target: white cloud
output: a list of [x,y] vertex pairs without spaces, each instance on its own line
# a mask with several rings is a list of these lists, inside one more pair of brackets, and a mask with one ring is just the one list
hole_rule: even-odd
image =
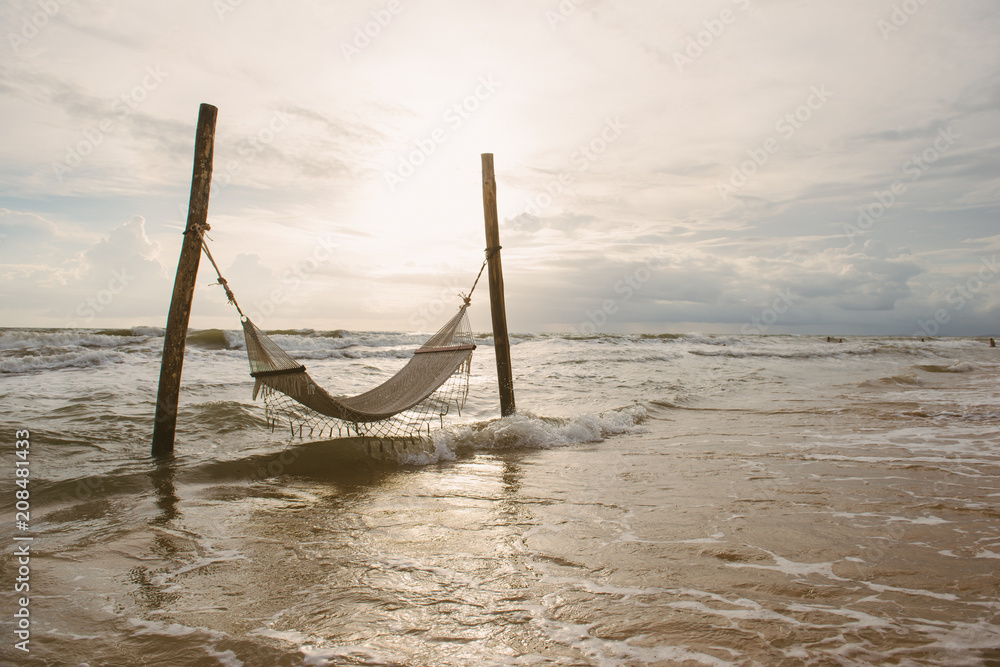
[[[330,4],[307,0],[277,5],[244,2],[220,16],[210,3],[185,0],[162,6],[107,0],[74,0],[0,64],[0,207],[0,291],[19,297],[3,302],[5,323],[56,323],[107,287],[122,263],[136,278],[96,315],[120,323],[158,323],[164,320],[189,190],[195,119],[200,101],[219,106],[211,218],[214,250],[243,304],[262,312],[280,291],[267,316],[272,326],[410,328],[416,311],[477,271],[483,247],[479,153],[495,152],[510,316],[517,330],[577,325],[606,300],[624,298],[614,287],[652,257],[666,258],[605,326],[670,329],[676,321],[737,329],[788,289],[796,301],[776,325],[861,331],[887,327],[906,333],[977,271],[979,247],[996,247],[1000,78],[997,14],[986,0],[956,6],[926,3],[894,31],[879,27],[893,12],[893,1],[847,0],[836,5],[732,0],[618,3],[589,0],[558,21],[559,2],[518,0],[498,5],[405,2],[348,58],[343,51],[386,5],[379,0]],[[996,287],[990,281],[950,321],[953,332],[970,331],[999,316]],[[200,280],[192,322],[197,326],[233,325],[220,290],[204,290]],[[0,11],[0,28],[17,35],[37,4],[19,0]],[[910,160],[933,148],[941,130],[957,136],[914,179]],[[902,186],[871,224],[858,228],[859,211],[882,202],[897,181]],[[400,187],[390,188],[385,177],[403,161],[418,162]],[[707,30],[696,57],[679,69],[676,56]],[[300,277],[323,239],[336,250]],[[736,173],[745,181],[724,198],[718,188]],[[80,162],[59,175],[55,166],[76,153]],[[446,114],[471,99],[456,124]],[[483,78],[492,82],[489,93],[475,97]]]

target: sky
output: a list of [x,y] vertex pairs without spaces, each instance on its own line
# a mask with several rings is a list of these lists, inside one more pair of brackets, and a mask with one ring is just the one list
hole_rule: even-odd
[[[0,12],[0,327],[164,327],[190,198],[195,129],[201,102],[218,107],[208,244],[244,311],[262,328],[435,331],[461,303],[484,259],[481,153],[494,154],[508,323],[512,332],[741,333],[747,334],[1000,335],[1000,7],[994,0],[840,0],[836,3],[798,0],[506,0],[502,2],[427,0],[182,0],[140,3],[109,0],[7,0]],[[239,328],[208,261],[202,261],[191,317],[192,328]],[[478,286],[470,313],[474,330],[490,330],[488,287]]]

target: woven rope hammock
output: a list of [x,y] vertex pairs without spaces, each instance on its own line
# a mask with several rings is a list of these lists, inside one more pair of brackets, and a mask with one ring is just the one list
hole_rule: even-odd
[[471,302],[471,295],[482,274],[482,268],[458,312],[417,350],[403,368],[377,387],[356,396],[334,396],[317,384],[302,365],[281,348],[242,312],[206,245],[202,247],[217,271],[218,281],[241,316],[251,374],[255,379],[253,399],[263,396],[268,424],[273,429],[286,420],[293,434],[302,435],[305,427],[311,436],[353,435],[383,437],[413,437],[429,431],[432,421],[441,421],[453,406],[460,414],[467,398],[472,354],[476,346],[466,312]]
[[[333,396],[315,382],[302,365],[280,348],[260,329],[247,318],[242,319],[251,373],[255,379],[254,400],[263,392],[269,423],[274,427],[284,416],[295,431],[294,425],[308,426],[311,434],[324,434],[328,426],[332,437],[335,428],[338,435],[350,434],[386,437],[418,435],[435,416],[442,420],[452,407],[461,412],[467,396],[472,354],[475,346],[466,313],[467,305],[463,305],[455,316],[415,352],[403,368],[380,385],[357,396]],[[289,403],[285,398],[292,399],[297,405]]]

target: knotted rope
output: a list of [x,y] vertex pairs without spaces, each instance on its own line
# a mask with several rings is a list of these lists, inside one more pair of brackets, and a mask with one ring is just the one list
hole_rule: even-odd
[[248,319],[241,310],[237,302],[234,294],[230,288],[227,281],[221,274],[221,272],[210,251],[203,237],[202,242],[202,248],[212,264],[218,276],[217,284],[222,286],[226,294],[229,303],[235,307],[239,313],[242,319]]

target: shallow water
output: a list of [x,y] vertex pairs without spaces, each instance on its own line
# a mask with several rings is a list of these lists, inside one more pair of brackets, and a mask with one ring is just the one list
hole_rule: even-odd
[[[31,429],[31,653],[16,651],[8,612],[0,655],[16,664],[165,665],[979,665],[1000,663],[1000,420],[999,357],[979,339],[852,338],[834,345],[819,337],[673,336],[517,336],[513,352],[519,415],[498,421],[489,340],[477,350],[468,409],[431,443],[338,441],[309,443],[264,429],[262,409],[251,402],[245,360],[233,331],[196,336],[185,365],[176,459],[159,465],[147,457],[161,339],[155,330],[96,332],[0,332],[0,456],[12,462],[14,430]],[[350,393],[375,384],[401,365],[420,337],[396,334],[286,332],[281,343],[309,362],[311,374]],[[4,608],[14,610],[16,565],[8,537],[0,583]],[[13,485],[5,481],[0,494],[7,535],[15,535]]]

